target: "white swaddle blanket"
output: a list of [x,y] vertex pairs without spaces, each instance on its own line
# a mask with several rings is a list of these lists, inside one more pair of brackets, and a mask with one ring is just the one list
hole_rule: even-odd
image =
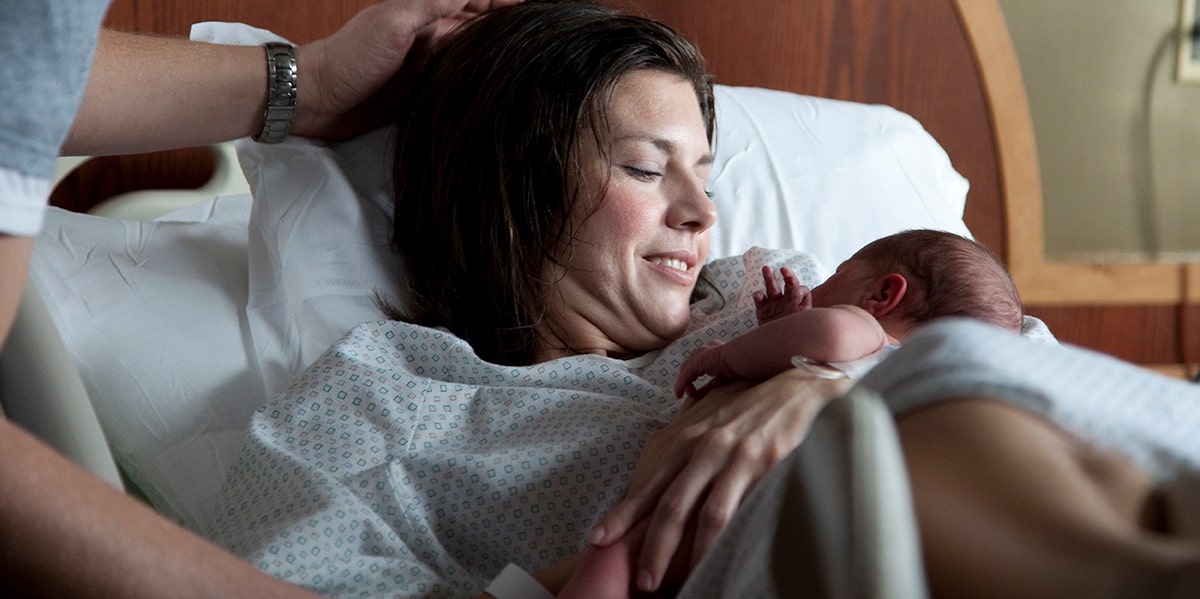
[[982,397],[1004,401],[1041,416],[1072,435],[1129,459],[1147,472],[1163,494],[1174,534],[1200,541],[1200,434],[1200,385],[1153,372],[1102,354],[1076,347],[1033,343],[1012,334],[965,319],[935,323],[912,337],[888,359],[866,374],[860,385],[881,395],[896,417],[932,404],[964,397]]
[[936,402],[962,397],[986,397],[1006,401],[1041,415],[1072,434],[1129,457],[1164,484],[1183,472],[1200,471],[1200,435],[1195,434],[1200,422],[1200,386],[1179,379],[1163,376],[1105,355],[1075,347],[1031,342],[1012,334],[970,320],[949,320],[935,323],[910,337],[902,347],[865,375],[860,384],[882,396],[897,416]]

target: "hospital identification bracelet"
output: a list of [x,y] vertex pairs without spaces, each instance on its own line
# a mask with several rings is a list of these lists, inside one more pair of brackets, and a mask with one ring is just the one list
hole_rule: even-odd
[[553,595],[535,579],[520,567],[510,563],[496,576],[486,588],[484,592],[491,595],[497,599],[554,599]]

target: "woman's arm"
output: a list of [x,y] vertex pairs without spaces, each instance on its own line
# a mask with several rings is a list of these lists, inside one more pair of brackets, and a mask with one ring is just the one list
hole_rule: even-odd
[[[693,565],[712,544],[755,483],[799,444],[817,414],[829,400],[845,392],[851,384],[847,379],[820,379],[798,369],[791,369],[755,386],[743,383],[721,387],[712,392],[718,396],[684,409],[671,424],[651,436],[625,499],[601,520],[588,536],[591,543],[605,546],[624,536],[642,517],[652,518],[637,567],[638,585],[643,591],[657,588],[675,552],[686,551]],[[695,539],[690,547],[680,547],[688,522],[695,523]]]

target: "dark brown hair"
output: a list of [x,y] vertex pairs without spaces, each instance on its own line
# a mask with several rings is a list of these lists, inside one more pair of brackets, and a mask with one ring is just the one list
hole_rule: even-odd
[[572,239],[567,220],[578,195],[579,141],[591,135],[603,150],[608,147],[606,108],[619,77],[634,70],[650,69],[679,75],[694,87],[711,143],[714,117],[712,84],[697,48],[666,25],[587,2],[529,1],[485,12],[445,39],[429,58],[399,114],[399,134],[395,158],[394,244],[405,268],[400,291],[407,311],[389,310],[389,317],[446,328],[469,342],[481,358],[500,364],[530,364],[542,340],[538,337],[552,281],[541,280],[544,269]]
[[911,303],[903,315],[921,324],[937,318],[954,316],[974,318],[1014,331],[1020,331],[1023,318],[1023,307],[1017,290],[1005,266],[997,256],[982,244],[956,234],[933,230],[910,230],[876,240],[857,252],[854,257],[868,260],[876,274],[899,272],[907,276],[923,292],[924,300]]

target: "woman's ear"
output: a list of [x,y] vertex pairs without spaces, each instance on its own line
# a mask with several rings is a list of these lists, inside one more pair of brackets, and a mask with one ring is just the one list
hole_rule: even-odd
[[872,283],[871,294],[863,308],[878,319],[891,313],[897,309],[908,290],[907,280],[901,273],[889,273],[878,278]]

